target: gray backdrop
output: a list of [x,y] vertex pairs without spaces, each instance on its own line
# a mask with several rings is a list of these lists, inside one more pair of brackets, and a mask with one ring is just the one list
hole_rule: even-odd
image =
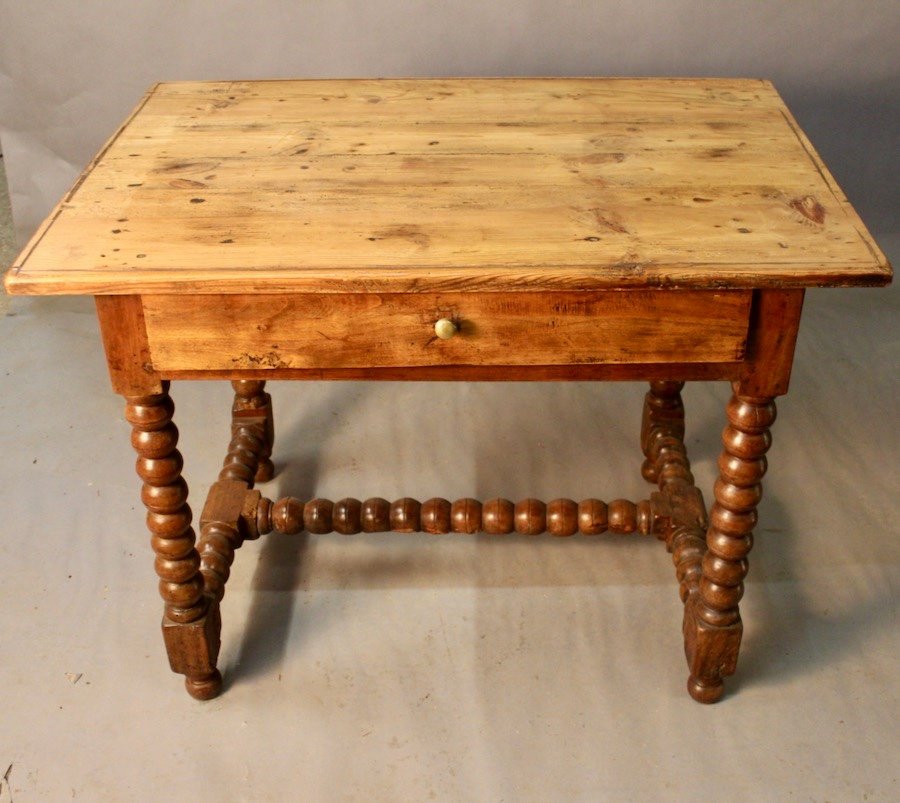
[[774,81],[874,233],[895,231],[894,190],[898,183],[897,43],[900,39],[900,4],[895,0],[757,0],[746,1],[634,0],[619,3],[570,0],[460,0],[451,3],[416,0],[270,0],[258,4],[241,0],[78,0],[0,1],[0,137],[6,162],[15,222],[20,240],[32,231],[149,84],[159,80],[275,77],[503,75],[716,75],[766,77]]

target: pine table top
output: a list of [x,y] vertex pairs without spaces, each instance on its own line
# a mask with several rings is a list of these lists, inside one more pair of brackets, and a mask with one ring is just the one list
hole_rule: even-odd
[[68,294],[490,291],[669,287],[720,288],[880,285],[891,281],[889,264],[770,82],[732,79],[473,79],[469,78],[172,82],[154,85],[44,223],[10,270],[5,283],[12,294]]

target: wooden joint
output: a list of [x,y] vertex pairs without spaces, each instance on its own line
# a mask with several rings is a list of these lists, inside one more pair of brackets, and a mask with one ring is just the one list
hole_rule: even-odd
[[261,534],[258,524],[259,509],[263,500],[262,494],[258,490],[252,489],[248,489],[245,493],[242,507],[239,518],[238,529],[242,536],[243,540],[257,540]]
[[268,418],[271,414],[271,402],[267,402],[264,407],[254,408],[243,408],[235,406],[232,411],[232,426],[247,426],[258,425],[264,428]]
[[200,528],[211,522],[220,522],[236,528],[240,520],[245,498],[248,491],[246,484],[242,481],[225,479],[214,482],[210,489],[200,517]]
[[250,490],[244,481],[226,479],[215,482],[211,487],[200,520],[200,536],[197,547],[200,558],[200,569],[203,579],[203,590],[205,594],[217,601],[222,599],[236,550],[240,547],[247,536],[258,537],[248,527],[243,511],[259,497],[258,492]]
[[707,527],[708,515],[702,492],[695,485],[681,484],[669,484],[663,493],[671,508],[671,520],[674,525],[681,525],[696,526],[703,530]]

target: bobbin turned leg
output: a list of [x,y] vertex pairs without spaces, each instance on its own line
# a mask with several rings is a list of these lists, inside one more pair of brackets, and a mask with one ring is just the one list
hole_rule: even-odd
[[271,398],[264,391],[264,381],[234,380],[232,384],[235,391],[235,398],[232,410],[231,440],[217,481],[211,487],[200,520],[200,536],[197,549],[201,557],[200,570],[203,577],[205,592],[218,603],[222,599],[236,551],[247,537],[256,537],[241,525],[241,514],[248,499],[258,499],[261,495],[256,491],[250,493],[255,481],[266,481],[272,477],[273,467],[270,459],[273,437]]
[[644,400],[640,442],[645,459],[641,468],[642,476],[649,482],[656,484],[658,480],[658,466],[651,451],[654,429],[665,427],[673,436],[683,439],[685,431],[685,413],[680,393],[686,383],[679,381],[652,381]]
[[274,442],[274,424],[271,395],[265,392],[265,381],[255,380],[233,380],[232,384],[235,394],[232,410],[232,431],[249,424],[257,419],[261,419],[258,426],[254,426],[254,432],[262,441],[261,449],[256,457],[257,462],[256,475],[235,477],[247,481],[252,486],[253,482],[267,482],[274,477],[274,465],[271,459]]
[[723,450],[719,459],[719,477],[715,485],[715,501],[711,511],[706,540],[707,550],[702,561],[702,577],[686,603],[684,625],[685,648],[690,670],[687,690],[695,700],[705,703],[716,702],[723,694],[723,677],[734,673],[742,635],[742,625],[738,604],[743,594],[743,581],[748,569],[747,556],[752,546],[752,531],[757,521],[756,508],[762,496],[761,480],[767,467],[765,454],[771,443],[769,428],[777,416],[773,397],[753,397],[742,395],[738,384],[727,406],[728,423],[722,434]]
[[222,678],[216,667],[220,641],[220,622],[217,602],[204,595],[199,555],[194,546],[195,536],[191,523],[192,514],[187,502],[188,488],[181,474],[183,462],[177,447],[178,431],[172,420],[174,406],[168,392],[169,382],[162,382],[162,393],[139,396],[126,396],[126,418],[133,428],[131,442],[138,454],[136,469],[143,482],[142,499],[147,509],[147,524],[151,534],[151,543],[156,554],[155,568],[159,578],[159,590],[165,604],[162,629],[172,671],[186,675],[186,690],[196,699],[210,699],[221,692]]

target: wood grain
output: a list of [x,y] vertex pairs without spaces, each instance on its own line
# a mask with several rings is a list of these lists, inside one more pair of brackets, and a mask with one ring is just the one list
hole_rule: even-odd
[[[404,295],[386,294],[223,296],[144,296],[144,313],[155,369],[164,373],[189,370],[304,369],[454,365],[567,365],[612,363],[719,362],[737,361],[744,355],[751,296],[750,291],[609,291],[592,293],[473,293]],[[436,338],[433,324],[440,318],[451,318],[460,328],[449,341]]]
[[765,81],[729,79],[400,79],[159,83],[95,160],[20,256],[6,278],[9,293],[116,294],[187,292],[428,292],[467,289],[495,291],[669,286],[707,288],[832,286],[888,283],[891,267],[771,85]]
[[752,398],[767,398],[786,394],[788,390],[805,291],[801,289],[786,290],[759,290],[754,295],[747,360],[740,381],[740,394]]
[[626,363],[551,365],[447,365],[356,368],[304,369],[276,368],[271,369],[166,371],[166,375],[172,380],[203,379],[268,379],[314,381],[325,380],[348,381],[374,380],[379,381],[470,381],[488,382],[531,381],[549,382],[572,381],[645,381],[682,379],[690,381],[734,380],[740,376],[745,364],[739,361],[715,363]]
[[109,372],[114,391],[125,396],[158,394],[162,392],[162,380],[154,370],[148,343],[141,299],[136,296],[96,296],[95,304]]

